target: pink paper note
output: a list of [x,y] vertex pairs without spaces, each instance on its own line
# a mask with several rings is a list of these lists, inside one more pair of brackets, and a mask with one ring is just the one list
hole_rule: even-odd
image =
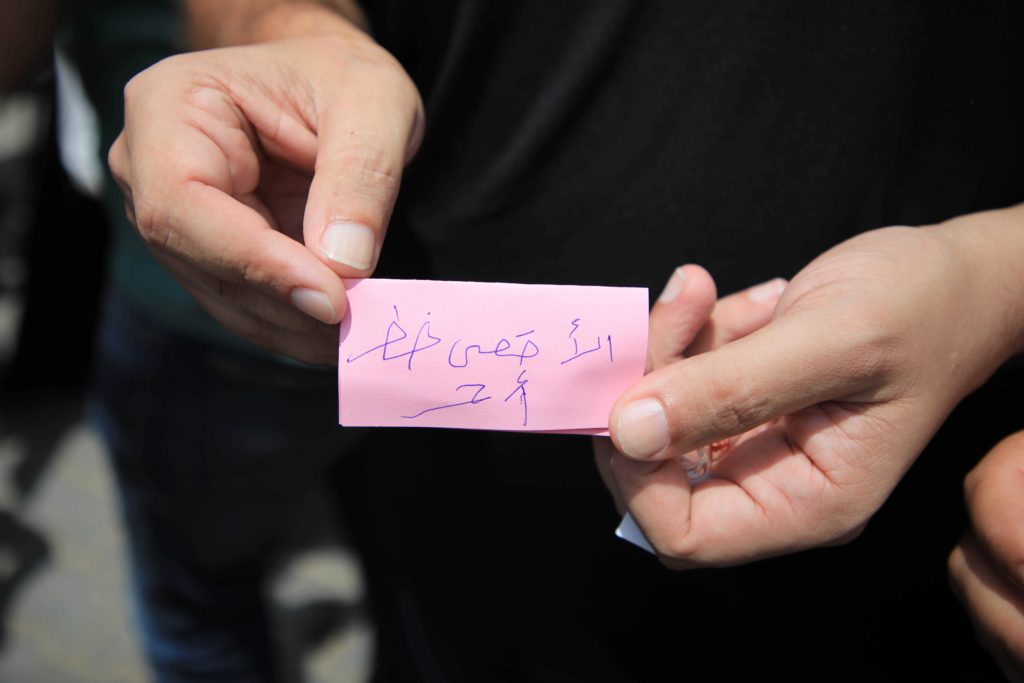
[[625,288],[411,280],[346,280],[350,311],[341,325],[339,355],[339,422],[346,426],[408,426],[523,431],[606,433],[609,410],[617,397],[643,375],[647,344],[648,297],[645,288]]

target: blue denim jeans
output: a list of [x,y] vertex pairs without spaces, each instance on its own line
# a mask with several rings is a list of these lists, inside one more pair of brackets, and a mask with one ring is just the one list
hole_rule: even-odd
[[267,624],[264,588],[269,563],[294,528],[295,514],[352,439],[338,428],[335,373],[285,365],[270,360],[216,348],[166,331],[114,294],[108,299],[99,339],[92,414],[108,444],[120,492],[130,545],[138,618],[147,652],[160,683],[187,681],[273,681],[275,665]]

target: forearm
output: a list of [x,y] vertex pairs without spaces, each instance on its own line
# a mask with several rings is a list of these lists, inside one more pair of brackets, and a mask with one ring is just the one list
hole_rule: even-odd
[[368,32],[368,23],[356,0],[186,0],[184,4],[187,15],[191,45],[198,49],[258,43],[304,36],[352,35]]
[[[964,260],[966,279],[962,286],[970,286],[974,291],[973,312],[978,315],[976,333],[988,339],[988,349],[992,355],[991,364],[997,366],[1015,354],[1024,352],[1024,203],[1007,209],[983,212],[960,217],[933,227],[938,234],[945,235]],[[975,319],[973,315],[966,315],[960,324],[966,324]]]

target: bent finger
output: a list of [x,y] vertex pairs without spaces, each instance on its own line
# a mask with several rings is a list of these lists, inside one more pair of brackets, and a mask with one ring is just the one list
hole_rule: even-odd
[[828,483],[806,458],[791,451],[779,434],[766,432],[744,442],[730,458],[734,471],[695,485],[690,481],[683,464],[675,459],[640,463],[620,455],[612,456],[611,469],[622,497],[637,523],[667,566],[678,569],[700,566],[728,566],[832,542],[844,536],[845,527],[818,510],[825,510],[827,497],[785,489],[786,481],[799,482],[804,491],[820,492]]
[[212,187],[192,181],[181,192],[181,197],[165,220],[168,225],[163,232],[163,240],[151,245],[157,253],[164,252],[202,271],[212,278],[241,288],[254,289],[264,296],[294,308],[326,324],[334,325],[340,322],[346,310],[347,302],[343,283],[339,277],[299,243],[273,229],[257,211]]
[[[126,88],[126,129],[109,151],[112,171],[131,196],[135,224],[141,236],[154,252],[172,255],[226,282],[259,289],[263,294],[290,305],[329,324],[339,323],[345,312],[346,302],[343,284],[336,274],[300,243],[276,231],[260,213],[237,198],[253,192],[259,177],[258,154],[249,124],[226,92],[210,87],[196,89],[188,57],[171,58],[137,77]],[[310,309],[306,292],[319,292],[317,299],[328,305]]]
[[649,321],[647,372],[662,367],[682,358],[683,352],[698,334],[707,321],[715,305],[716,291],[712,278],[702,266],[684,265],[673,271],[663,291],[651,309]]
[[337,341],[318,337],[300,335],[256,317],[246,311],[227,305],[223,301],[203,290],[185,286],[201,306],[219,323],[226,329],[252,342],[266,350],[310,364],[328,366],[337,365]]
[[274,299],[253,288],[219,279],[181,260],[166,254],[157,254],[156,258],[176,279],[191,291],[199,289],[229,307],[245,311],[254,318],[304,337],[310,337],[338,341],[338,326],[320,322],[318,317],[328,317],[327,302],[316,292],[293,292],[293,300],[299,300],[305,309],[316,311],[317,315],[313,316]]
[[748,335],[768,324],[771,320],[777,303],[787,284],[785,279],[777,278],[722,298],[716,304],[707,323],[686,350],[686,355],[691,356],[715,349],[725,344]]

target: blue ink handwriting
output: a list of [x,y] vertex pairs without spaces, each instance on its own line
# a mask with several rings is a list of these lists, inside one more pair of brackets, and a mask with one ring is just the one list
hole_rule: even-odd
[[463,384],[456,387],[456,392],[465,388],[470,387],[476,388],[473,397],[466,401],[433,407],[425,409],[413,415],[406,415],[400,416],[406,419],[415,419],[427,413],[439,410],[457,407],[467,405],[476,405],[492,398],[491,396],[487,396],[480,398],[480,394],[486,389],[486,385],[482,384]]
[[529,380],[524,380],[523,377],[527,370],[522,370],[516,380],[518,385],[503,401],[507,403],[510,398],[518,393],[520,394],[520,403],[523,407],[523,426],[527,426],[528,414],[528,410],[526,389],[525,387]]
[[[409,337],[406,331],[400,324],[398,306],[393,306],[395,314],[395,320],[390,323],[385,333],[384,342],[361,353],[347,357],[346,362],[351,363],[377,350],[381,350],[381,360],[388,361],[407,357],[407,369],[411,371],[413,358],[418,353],[434,347],[441,343],[442,339],[431,334],[429,320],[422,323],[413,341],[412,348],[406,351],[395,353],[393,347]],[[430,342],[420,347],[420,341],[424,334]],[[402,336],[391,337],[394,329]]]
[[[457,339],[450,347],[448,358],[449,365],[454,368],[466,368],[469,364],[469,351],[475,349],[478,355],[492,355],[496,357],[506,357],[519,358],[520,367],[526,359],[536,357],[540,351],[539,347],[530,339],[526,339],[519,352],[511,351],[512,345],[507,338],[501,338],[492,350],[486,350],[479,344],[466,345],[462,349],[461,358],[456,355],[456,350],[462,339]],[[534,329],[514,336],[517,339],[522,338],[534,333]]]
[[[579,342],[575,336],[580,326],[580,318],[576,318],[571,323],[573,327],[568,336],[572,340],[574,349],[573,354],[568,358],[560,362],[562,366],[581,357],[600,350],[602,345],[600,336],[595,337],[597,346],[581,351],[579,347]],[[607,336],[609,351],[610,361],[614,362],[611,345],[611,335]]]

